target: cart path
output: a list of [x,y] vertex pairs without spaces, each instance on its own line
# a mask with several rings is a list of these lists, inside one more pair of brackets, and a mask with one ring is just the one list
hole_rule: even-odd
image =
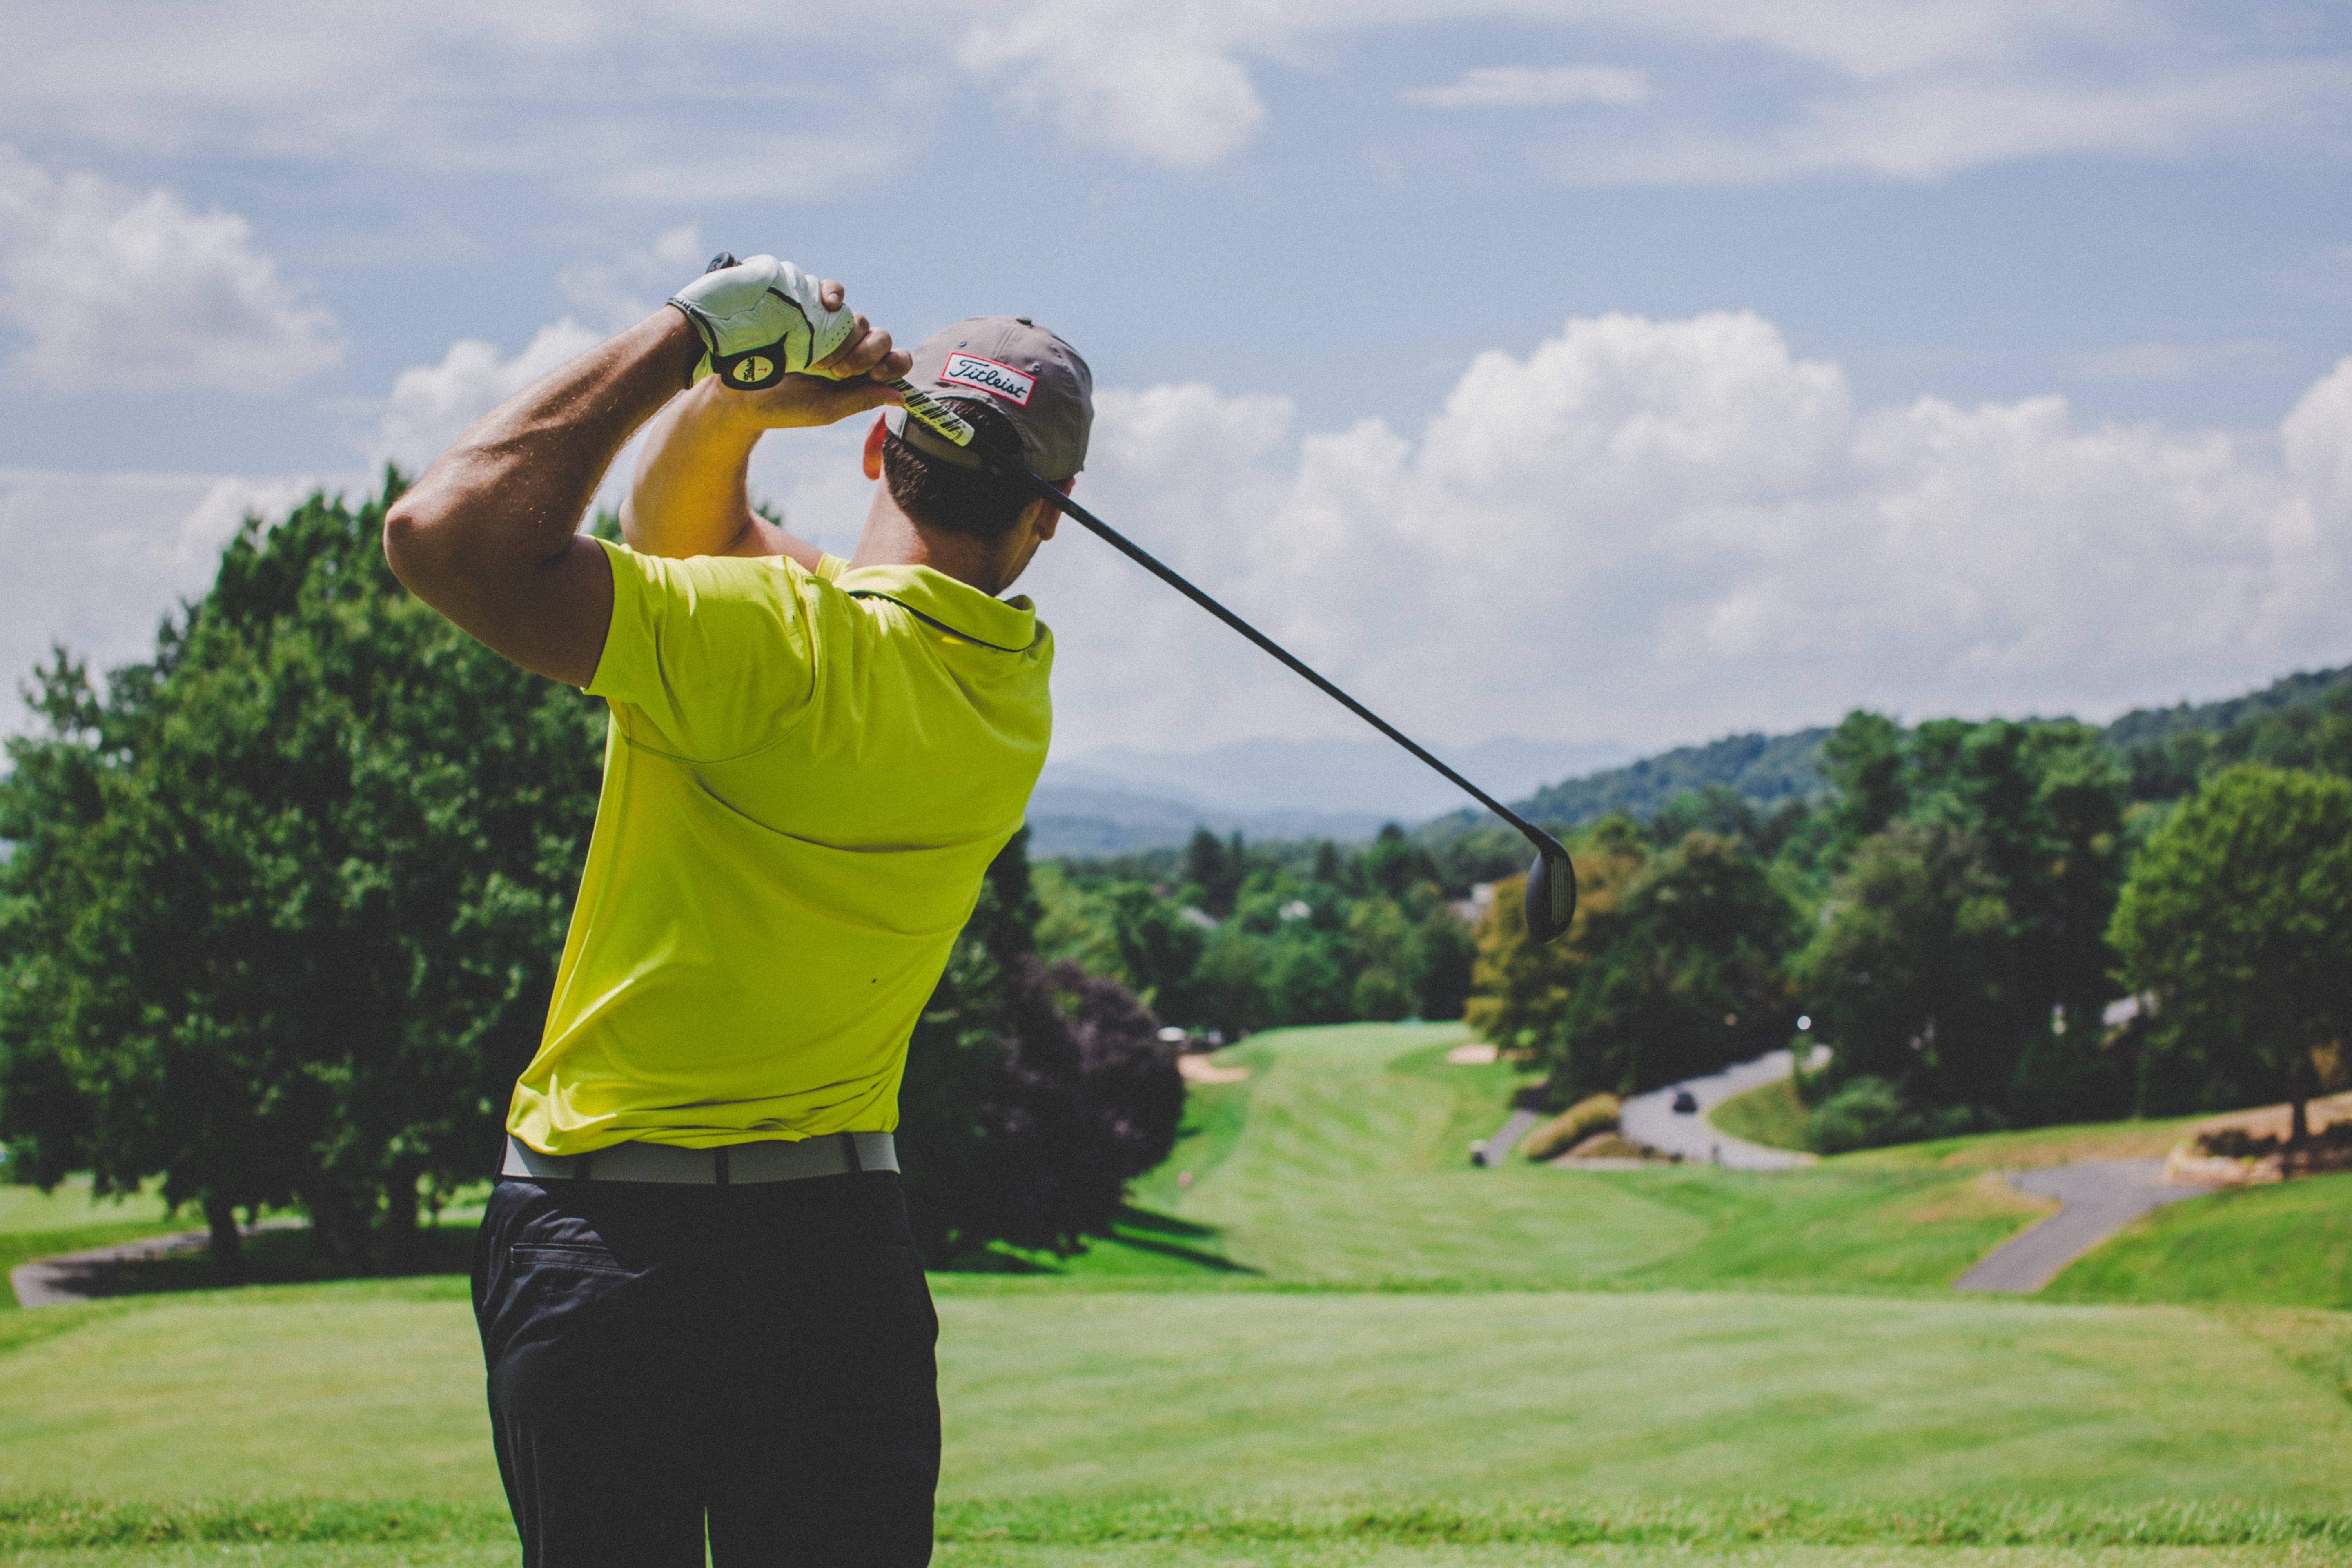
[[[26,1309],[73,1304],[105,1295],[106,1275],[113,1265],[204,1252],[209,1246],[209,1230],[195,1229],[39,1259],[17,1266],[9,1272],[9,1284],[20,1306]],[[305,1223],[296,1216],[273,1216],[240,1229],[248,1237],[259,1230],[293,1227]]]
[[1473,1149],[1483,1150],[1483,1164],[1500,1165],[1512,1154],[1528,1132],[1547,1119],[1542,1112],[1523,1108],[1514,1110],[1496,1131]]
[[2211,1186],[2167,1184],[2163,1159],[2139,1159],[2089,1162],[2011,1173],[2006,1179],[2020,1191],[2060,1198],[2063,1207],[1990,1253],[1952,1286],[1955,1290],[2029,1293],[2039,1291],[2067,1266],[2095,1247],[2133,1220],[2158,1208],[2213,1191]]
[[[1748,1142],[1718,1131],[1706,1119],[1708,1110],[1738,1094],[1790,1077],[1795,1069],[1792,1053],[1783,1048],[1702,1078],[1696,1078],[1625,1100],[1621,1113],[1621,1131],[1629,1140],[1690,1162],[1717,1163],[1727,1168],[1750,1171],[1778,1171],[1812,1163],[1813,1155]],[[1697,1114],[1676,1114],[1671,1106],[1677,1089],[1687,1089],[1699,1105]]]

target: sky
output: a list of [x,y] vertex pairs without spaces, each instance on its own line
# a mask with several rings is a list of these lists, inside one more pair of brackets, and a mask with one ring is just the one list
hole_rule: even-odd
[[[2224,695],[2352,652],[2352,12],[2321,5],[1819,0],[1008,0],[908,26],[862,5],[435,1],[360,9],[244,0],[57,7],[0,2],[0,664],[16,681],[57,641],[100,667],[140,657],[248,510],[277,516],[314,486],[358,493],[391,461],[415,472],[497,400],[654,308],[718,249],[775,253],[847,283],[852,301],[908,344],[967,313],[1032,314],[1087,354],[1101,392],[1083,499],[1409,731],[1456,749],[1500,735],[1653,749],[1875,708],[1903,716],[2080,714]],[[1184,753],[1253,737],[1350,737],[1358,723],[1074,529],[1021,582],[1056,634],[1057,755],[1116,747]],[[845,428],[771,436],[752,476],[798,531],[845,552],[869,494]]]

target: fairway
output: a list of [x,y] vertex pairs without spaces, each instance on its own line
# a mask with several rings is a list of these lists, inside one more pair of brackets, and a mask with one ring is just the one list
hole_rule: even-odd
[[[1466,1142],[1496,1130],[1522,1076],[1507,1065],[1447,1064],[1445,1048],[1467,1037],[1460,1026],[1370,1026],[1279,1031],[1259,1037],[1217,1059],[1251,1068],[1250,1079],[1195,1091],[1186,1137],[1166,1165],[1139,1184],[1138,1205],[1184,1227],[1138,1236],[1218,1258],[1262,1279],[1352,1286],[1664,1289],[1941,1292],[1983,1254],[2044,1213],[2047,1206],[1977,1180],[1978,1171],[1927,1165],[1849,1170],[1839,1162],[1790,1173],[1752,1173],[1687,1165],[1632,1172],[1580,1172],[1510,1160],[1491,1170],[1469,1165]],[[1182,1267],[1112,1243],[1063,1267],[1082,1277],[1184,1271]]]
[[[1675,1294],[1070,1291],[1044,1281],[941,1294],[943,1401],[949,1415],[945,1497],[1250,1501],[1413,1496],[1555,1503],[1592,1498],[1803,1497],[1875,1500],[2023,1496],[2118,1505],[2202,1497],[2303,1510],[2352,1506],[2352,1407],[2227,1321],[2187,1310]],[[477,1349],[462,1289],[456,1281],[297,1287],[173,1299],[94,1320],[0,1356],[0,1468],[11,1494],[87,1495],[158,1500],[303,1495],[496,1504]]]
[[[2064,1277],[2070,1302],[1955,1297],[1948,1280],[2042,1211],[1984,1173],[1995,1157],[2168,1129],[2074,1129],[1839,1160],[1778,1175],[1677,1166],[1612,1173],[1466,1163],[1466,1141],[1492,1131],[1521,1078],[1507,1064],[1448,1065],[1458,1026],[1356,1026],[1264,1036],[1223,1057],[1253,1075],[1195,1093],[1176,1158],[1139,1184],[1126,1237],[1042,1272],[936,1275],[947,1442],[939,1562],[950,1568],[1496,1568],[1514,1563],[1753,1563],[1758,1568],[2022,1568],[2026,1565],[2343,1563],[2352,1497],[2352,1336],[2345,1313],[2258,1305],[2161,1306],[2168,1290],[2253,1303],[2318,1290],[2341,1274],[2342,1178],[2182,1205],[2151,1219]],[[511,1563],[464,1279],[450,1276],[174,1293],[13,1315],[0,1332],[0,1562],[118,1568],[249,1563],[262,1568]],[[2234,1268],[2247,1237],[2296,1261],[2265,1286]],[[22,1205],[21,1215],[76,1225],[88,1207],[76,1196]],[[73,1523],[145,1507],[162,1525]]]

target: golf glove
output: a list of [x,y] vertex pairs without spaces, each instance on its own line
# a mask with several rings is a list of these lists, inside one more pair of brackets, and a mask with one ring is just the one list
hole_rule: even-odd
[[805,373],[841,346],[856,326],[855,313],[846,308],[828,311],[822,302],[818,279],[772,256],[757,256],[740,263],[723,252],[707,272],[669,300],[693,324],[707,348],[689,379],[690,384],[714,374],[736,390],[757,390],[773,385],[786,374]]

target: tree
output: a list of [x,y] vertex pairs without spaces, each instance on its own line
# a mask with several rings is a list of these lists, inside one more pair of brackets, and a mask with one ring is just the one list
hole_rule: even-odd
[[1852,710],[1821,744],[1822,771],[1839,795],[1832,819],[1847,849],[1880,831],[1904,812],[1909,798],[1904,776],[1901,729],[1892,719],[1863,710]]
[[2231,1106],[2283,1098],[2293,1103],[2292,1138],[2308,1136],[2306,1103],[2319,1087],[2315,1056],[2352,1037],[2352,783],[2250,763],[2227,770],[2209,781],[2147,845],[2116,908],[2111,933],[2125,983],[2157,1003],[2140,1085],[2145,1113]]
[[899,1139],[908,1203],[919,1244],[932,1265],[942,1266],[993,1240],[1068,1254],[1108,1229],[1129,1181],[1167,1157],[1181,1122],[1185,1089],[1175,1064],[1179,1047],[1158,1039],[1158,1021],[1125,986],[1066,962],[1048,963],[1034,951],[1040,910],[1032,887],[1023,829],[991,865],[972,915],[912,1037],[900,1097]]
[[1676,846],[1647,861],[1610,910],[1597,914],[1589,931],[1596,950],[1546,1045],[1554,1100],[1570,1101],[1594,1092],[1633,1093],[1709,1071],[1782,1046],[1791,1034],[1797,1012],[1784,963],[1800,938],[1797,910],[1760,863],[1737,840],[1693,830]]
[[1197,828],[1185,851],[1183,872],[1185,881],[1199,889],[1202,910],[1222,920],[1232,913],[1236,899],[1249,870],[1249,859],[1242,836],[1237,831],[1227,843],[1204,827]]
[[[1628,818],[1611,816],[1591,826],[1569,844],[1579,886],[1578,907],[1568,932],[1549,945],[1528,940],[1520,886],[1515,879],[1494,883],[1492,900],[1477,931],[1472,991],[1465,1010],[1465,1021],[1479,1037],[1507,1050],[1536,1050],[1558,1033],[1579,978],[1593,957],[1595,927],[1606,929],[1625,888],[1643,863],[1648,852],[1640,828]],[[1562,1083],[1552,1096],[1562,1110],[1568,1103]]]
[[2129,1081],[2116,1055],[2104,1050],[2099,1018],[2112,990],[2105,933],[2120,881],[2128,775],[2095,731],[2073,723],[1937,721],[1920,725],[1902,750],[1899,778],[1885,774],[1895,731],[1871,715],[1852,715],[1837,734],[1847,795],[1836,809],[1850,828],[1876,816],[1855,802],[1874,788],[1881,805],[1899,802],[1899,815],[1845,851],[1845,872],[1831,889],[1826,921],[1799,968],[1836,1057],[1817,1088],[1827,1093],[1863,1075],[1880,1079],[1940,1126],[2121,1115],[2129,1104]]
[[45,1183],[86,1167],[102,1193],[161,1175],[166,1199],[201,1206],[225,1266],[235,1259],[235,1210],[297,1203],[311,1215],[314,1242],[350,1261],[400,1266],[412,1255],[421,1199],[477,1179],[494,1163],[509,1086],[537,1042],[594,806],[602,715],[596,703],[500,660],[404,593],[383,564],[381,516],[401,485],[393,475],[383,497],[355,511],[317,494],[274,529],[251,519],[226,550],[211,593],[163,627],[154,660],[114,672],[103,697],[62,653],[36,679],[48,734],[11,743],[16,770],[0,789],[0,834],[19,843],[5,870],[7,984],[0,994],[0,1126],[20,1173]]
[[1833,895],[1829,919],[1800,961],[1805,997],[1835,1054],[1820,1085],[1829,1094],[1863,1077],[1882,1080],[1916,1103],[1966,1106],[1996,1103],[2016,1058],[2000,951],[2011,917],[1995,880],[1983,869],[1974,840],[1940,824],[1899,823],[1863,842]]

